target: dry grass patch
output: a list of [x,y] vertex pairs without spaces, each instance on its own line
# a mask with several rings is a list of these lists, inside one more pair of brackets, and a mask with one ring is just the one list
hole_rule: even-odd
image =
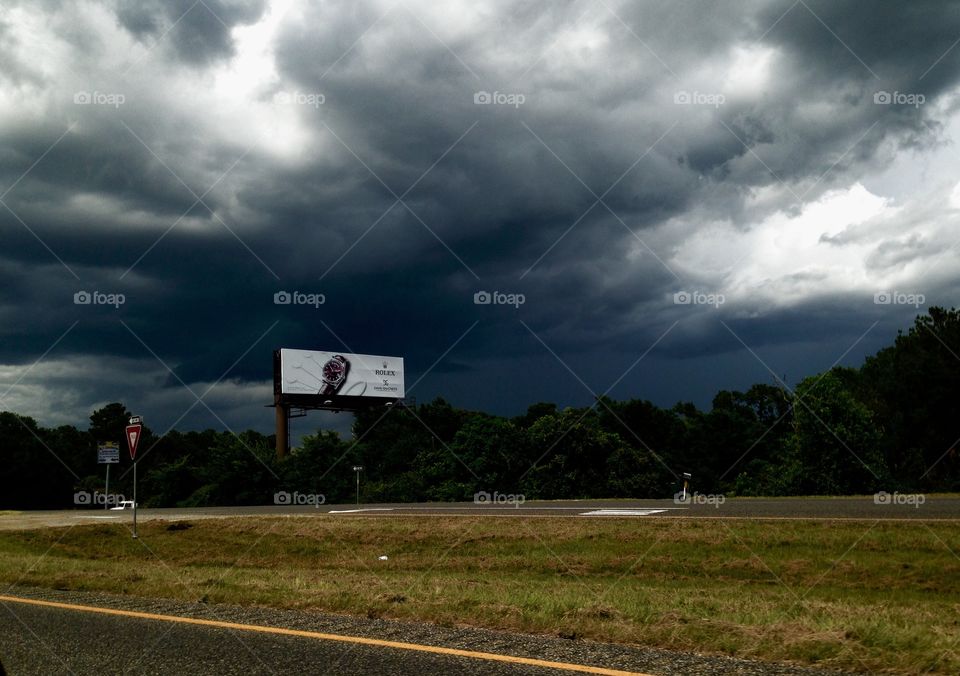
[[960,672],[960,657],[946,649],[960,639],[960,562],[950,550],[960,551],[960,535],[953,524],[762,521],[534,519],[332,517],[197,520],[190,528],[152,521],[142,524],[138,543],[122,525],[110,524],[0,533],[0,582],[198,601],[260,605],[515,630],[864,670]]

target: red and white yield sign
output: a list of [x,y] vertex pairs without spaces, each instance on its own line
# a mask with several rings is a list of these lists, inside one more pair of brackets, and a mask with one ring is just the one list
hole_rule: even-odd
[[142,425],[138,416],[130,418],[130,423],[126,428],[126,438],[131,460],[135,460],[136,451],[141,437]]

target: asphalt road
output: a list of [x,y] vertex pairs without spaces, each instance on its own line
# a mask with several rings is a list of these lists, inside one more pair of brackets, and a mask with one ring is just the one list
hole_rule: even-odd
[[[0,656],[11,676],[73,674],[233,675],[270,674],[381,674],[421,676],[427,674],[550,676],[580,673],[686,675],[719,674],[821,676],[830,672],[791,666],[566,639],[464,628],[443,628],[420,624],[289,611],[126,598],[101,594],[18,589],[0,597]],[[176,619],[198,619],[226,627],[185,623]],[[36,605],[22,601],[70,604],[71,608]],[[438,653],[437,648],[469,652],[471,656]],[[537,666],[504,660],[537,660]],[[91,612],[97,608],[118,614]],[[375,645],[358,641],[381,642]]]
[[[388,517],[437,516],[612,518],[842,519],[875,520],[960,520],[960,496],[891,496],[889,502],[877,504],[873,496],[850,498],[735,498],[722,501],[705,496],[701,497],[702,503],[677,504],[673,500],[535,501],[520,503],[452,503],[279,506],[150,509],[138,510],[138,520],[161,519],[172,520],[246,516],[323,515],[333,518],[351,518],[375,515]],[[0,530],[15,530],[132,519],[131,511],[118,512],[99,509],[0,513]]]
[[461,657],[453,657],[280,635],[274,635],[212,627],[181,625],[146,619],[104,616],[60,609],[16,606],[11,614],[9,607],[0,623],[0,647],[9,674],[175,674],[183,676],[217,674],[328,674],[332,675],[385,674],[420,676],[425,673],[556,674],[555,670],[500,664]]

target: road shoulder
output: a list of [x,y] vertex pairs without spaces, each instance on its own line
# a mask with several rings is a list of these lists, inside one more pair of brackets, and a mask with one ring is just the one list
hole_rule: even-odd
[[785,664],[761,662],[726,657],[602,643],[582,639],[520,634],[467,627],[443,627],[431,624],[364,618],[298,610],[287,610],[138,598],[99,593],[50,590],[25,587],[13,587],[4,594],[20,598],[172,616],[383,640],[512,656],[556,662],[586,665],[633,672],[656,674],[756,674],[822,676],[839,672]]

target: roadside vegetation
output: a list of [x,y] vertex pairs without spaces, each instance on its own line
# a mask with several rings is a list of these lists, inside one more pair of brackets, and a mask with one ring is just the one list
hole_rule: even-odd
[[[372,502],[469,500],[478,492],[524,495],[528,499],[669,497],[678,490],[680,473],[693,472],[696,491],[732,495],[821,495],[870,494],[880,490],[919,493],[960,491],[960,450],[956,447],[960,409],[960,312],[933,307],[889,347],[868,358],[860,368],[837,368],[799,381],[759,383],[742,392],[720,391],[707,412],[683,401],[666,410],[640,398],[621,402],[603,397],[589,407],[560,409],[552,403],[534,403],[524,415],[508,418],[455,408],[441,399],[425,404],[371,410],[355,416],[352,440],[328,432],[309,435],[285,460],[275,458],[273,438],[254,431],[169,432],[159,438],[145,429],[139,452],[140,501],[152,507],[271,504],[277,491],[323,495],[328,503],[354,500],[354,465],[364,466],[361,500]],[[66,426],[46,430],[29,418],[0,412],[0,509],[41,509],[73,507],[75,492],[104,490],[103,466],[96,465],[96,441],[121,441],[130,410],[116,402],[93,412],[88,431]],[[112,473],[111,490],[131,495],[130,459],[124,454]]]
[[0,533],[0,583],[203,602],[266,606],[483,627],[799,663],[861,671],[960,674],[960,533],[954,523],[918,522],[732,521],[439,517],[397,518],[316,516],[196,520],[192,523],[146,522],[140,525],[140,541],[133,540],[124,524],[107,524]]

